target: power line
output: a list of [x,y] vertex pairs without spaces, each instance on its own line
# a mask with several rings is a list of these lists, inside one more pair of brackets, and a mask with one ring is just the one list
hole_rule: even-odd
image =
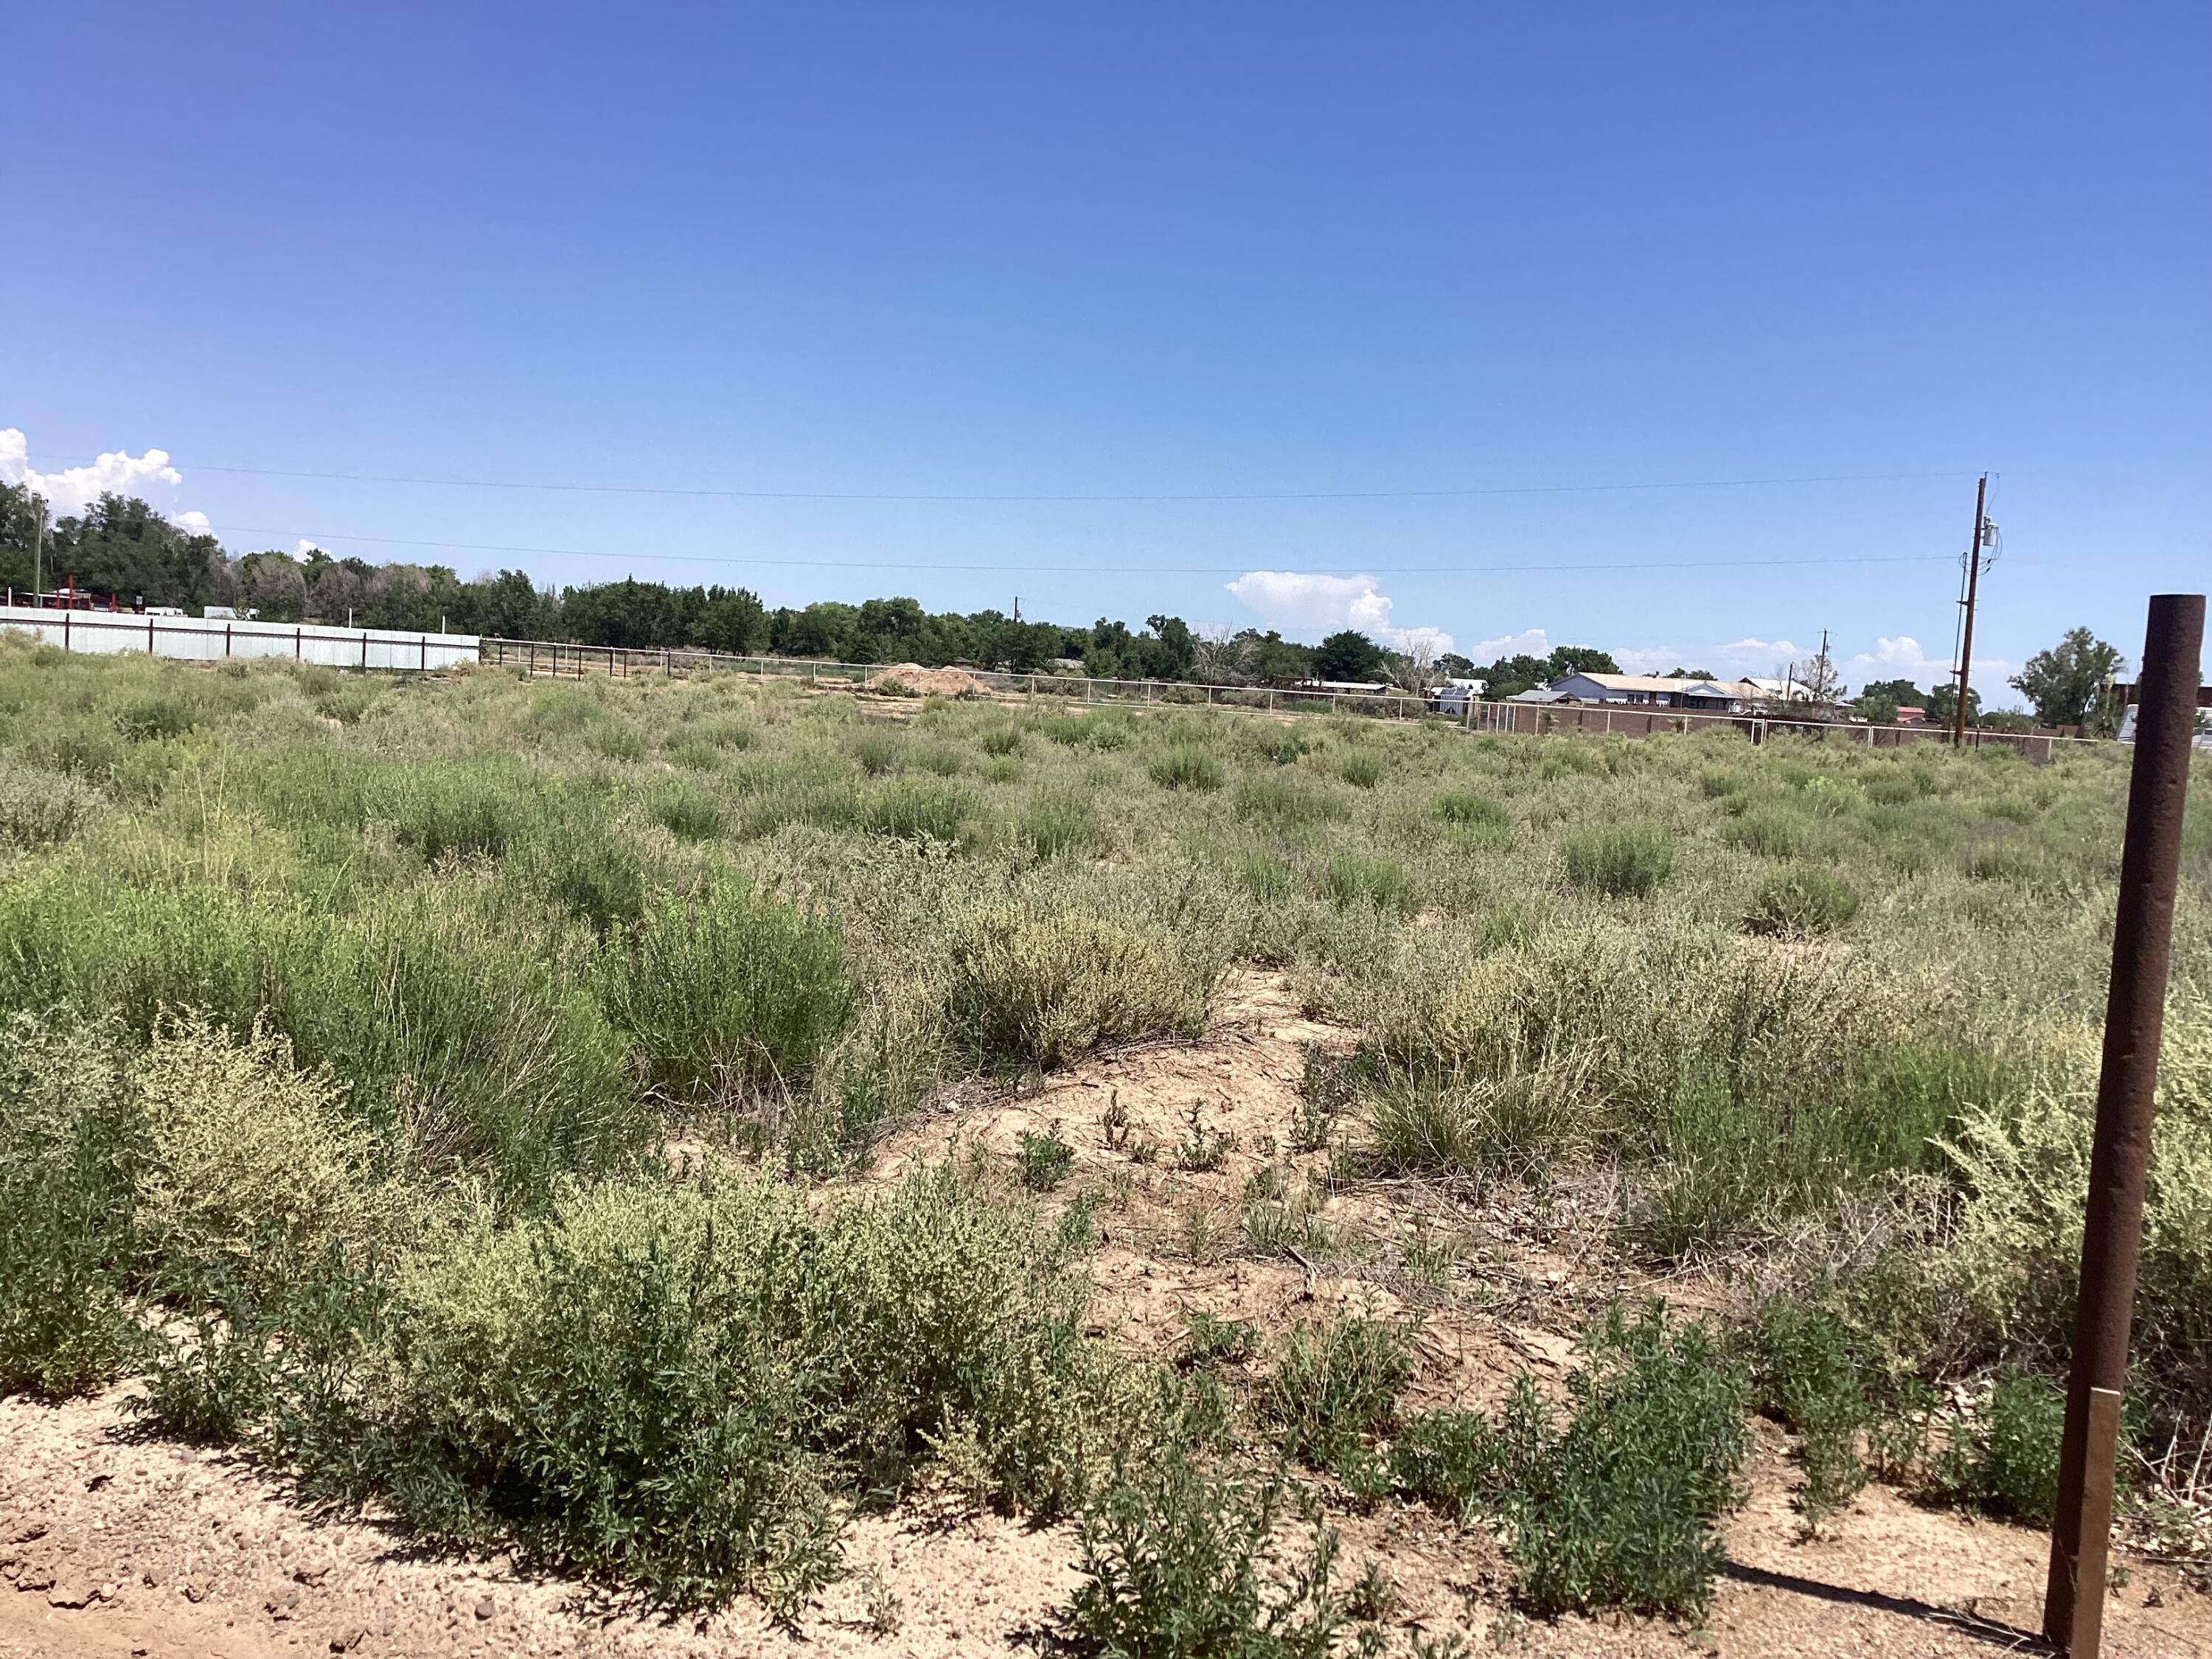
[[[920,563],[911,561],[854,561],[729,555],[684,555],[342,535],[321,536],[306,531],[227,525],[227,534],[288,537],[307,540],[438,550],[645,562],[833,569],[888,569],[917,573],[1014,572],[1103,575],[1245,574],[1257,568],[1251,563],[1210,566],[1048,565],[1035,563]],[[1524,563],[1438,566],[1386,566],[1357,564],[1327,567],[1267,567],[1274,574],[1447,575],[1525,573],[1566,573],[1650,570],[1680,573],[1685,568],[1680,561]],[[1694,569],[1939,562],[1951,555],[1915,556],[1876,556],[1795,559],[1698,560]]]
[[[756,489],[565,483],[366,474],[250,467],[182,460],[171,453],[169,465],[220,474],[429,487],[724,499],[901,503],[1175,503],[1407,500],[1781,487],[1855,483],[1952,479],[1975,475],[1958,471],[1843,474],[1765,477],[1361,490],[1187,492],[925,492]],[[52,462],[61,459],[44,454],[38,459]]]

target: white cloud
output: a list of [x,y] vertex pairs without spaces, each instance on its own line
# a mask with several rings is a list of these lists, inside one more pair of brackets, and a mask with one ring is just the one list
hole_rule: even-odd
[[1351,629],[1370,635],[1393,649],[1407,652],[1419,646],[1435,655],[1453,650],[1452,635],[1431,625],[1401,629],[1391,623],[1394,603],[1371,575],[1336,576],[1310,572],[1248,571],[1225,587],[1271,627],[1291,633],[1325,634]]
[[323,551],[318,544],[309,538],[301,538],[295,543],[295,557],[304,559],[310,554]]
[[1281,630],[1328,632],[1350,628],[1374,634],[1389,627],[1393,604],[1371,575],[1338,576],[1317,574],[1255,570],[1226,585],[1228,591],[1270,625]]
[[1541,658],[1548,656],[1553,647],[1546,629],[1540,628],[1531,628],[1516,634],[1478,641],[1468,653],[1472,660],[1480,665],[1494,661],[1503,657],[1523,654]]
[[[122,450],[100,453],[92,464],[48,473],[30,466],[27,436],[21,429],[0,428],[0,482],[29,487],[46,500],[55,516],[79,515],[106,493],[150,499],[173,490],[184,479],[164,449],[150,448],[137,458]],[[196,533],[209,533],[211,527],[204,513],[171,513],[173,522]]]
[[1454,649],[1454,639],[1450,634],[1437,628],[1423,626],[1407,629],[1388,628],[1380,631],[1382,642],[1393,649],[1411,654],[1431,662]]
[[[1874,680],[1908,679],[1925,690],[1951,683],[1953,665],[1948,653],[1942,658],[1931,657],[1914,637],[1904,635],[1878,637],[1874,651],[1856,653],[1841,665],[1847,678],[1855,687]],[[1978,653],[1972,664],[1972,684],[1985,708],[2017,705],[2020,700],[2006,682],[2021,670],[2019,664],[2001,657]]]

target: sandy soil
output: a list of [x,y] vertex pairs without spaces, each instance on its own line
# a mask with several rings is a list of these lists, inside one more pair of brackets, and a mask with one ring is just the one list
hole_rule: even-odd
[[956,667],[930,668],[909,662],[894,665],[874,671],[871,675],[870,690],[883,690],[887,682],[894,682],[909,692],[919,695],[930,694],[957,696],[963,694],[981,695],[984,689],[970,672]]
[[[0,1401],[0,1656],[447,1656],[505,1654],[933,1656],[1051,1651],[1050,1614],[1077,1581],[1070,1531],[920,1504],[855,1521],[846,1539],[851,1571],[793,1632],[775,1627],[750,1602],[701,1622],[668,1622],[495,1559],[441,1558],[377,1522],[312,1515],[253,1465],[143,1437],[123,1409],[129,1389],[59,1407]],[[919,1158],[1012,1156],[1024,1131],[1058,1130],[1075,1148],[1074,1170],[1048,1202],[1091,1195],[1107,1241],[1097,1255],[1100,1326],[1140,1352],[1171,1350],[1201,1308],[1278,1332],[1297,1318],[1352,1302],[1422,1317],[1418,1398],[1488,1402],[1522,1369],[1557,1378],[1587,1312],[1629,1278],[1606,1257],[1572,1194],[1539,1206],[1522,1197],[1365,1181],[1334,1149],[1293,1150],[1306,1051],[1343,1053],[1350,1034],[1307,1019],[1280,976],[1242,970],[1224,985],[1206,1037],[1103,1055],[1022,1093],[955,1101],[893,1136],[863,1183],[888,1182]],[[1917,1507],[1872,1486],[1818,1540],[1802,1536],[1786,1439],[1762,1425],[1747,1472],[1753,1497],[1725,1530],[1731,1563],[1702,1628],[1644,1620],[1530,1622],[1511,1611],[1496,1545],[1419,1509],[1386,1504],[1370,1515],[1337,1514],[1348,1579],[1372,1559],[1395,1588],[1393,1651],[1459,1635],[1471,1650],[1547,1655],[1967,1656],[2035,1647],[2045,1544],[2039,1534]],[[2165,1569],[2136,1563],[2109,1606],[2106,1651],[2117,1656],[2212,1655],[2212,1601]],[[1246,1197],[1255,1181],[1294,1212],[1311,1248],[1255,1249],[1245,1229]],[[1694,1306],[1713,1293],[1693,1281],[1661,1288]]]

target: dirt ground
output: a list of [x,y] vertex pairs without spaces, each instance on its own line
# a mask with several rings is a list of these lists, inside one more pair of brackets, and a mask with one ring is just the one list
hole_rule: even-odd
[[[918,1504],[854,1522],[846,1539],[851,1571],[793,1631],[775,1627],[749,1601],[704,1621],[668,1622],[496,1559],[429,1554],[375,1519],[319,1517],[290,1502],[282,1484],[249,1463],[142,1436],[124,1409],[130,1388],[59,1407],[0,1401],[0,1656],[40,1655],[159,1658],[356,1653],[366,1656],[936,1656],[1052,1651],[1051,1613],[1077,1582],[1071,1531]],[[1416,1399],[1489,1403],[1524,1369],[1557,1379],[1589,1311],[1632,1279],[1606,1255],[1572,1193],[1549,1200],[1368,1179],[1318,1139],[1300,1110],[1307,1056],[1344,1053],[1350,1034],[1307,1019],[1282,977],[1244,969],[1224,985],[1205,1038],[1106,1054],[1020,1091],[956,1099],[890,1138],[862,1184],[888,1182],[916,1161],[952,1156],[1009,1165],[1024,1134],[1055,1132],[1073,1148],[1073,1168],[1047,1201],[1095,1205],[1099,1327],[1139,1352],[1170,1350],[1199,1310],[1250,1320],[1271,1334],[1334,1305],[1363,1304],[1422,1318]],[[2035,1649],[2046,1542],[2032,1531],[1919,1508],[1875,1486],[1815,1540],[1805,1538],[1791,1499],[1797,1475],[1780,1431],[1761,1425],[1747,1473],[1753,1495],[1724,1532],[1730,1560],[1703,1627],[1646,1620],[1529,1622],[1511,1610],[1495,1543],[1415,1507],[1335,1515],[1348,1578],[1372,1560],[1395,1588],[1392,1651],[1410,1652],[1416,1638],[1528,1655],[1964,1656]],[[2106,1652],[2119,1657],[2212,1655],[2212,1601],[2162,1567],[2136,1562],[2108,1606]],[[1715,1297],[1713,1287],[1688,1280],[1663,1287],[1689,1306]]]

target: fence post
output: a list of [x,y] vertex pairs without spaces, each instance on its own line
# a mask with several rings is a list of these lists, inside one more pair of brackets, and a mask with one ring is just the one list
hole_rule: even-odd
[[2100,1650],[2118,1438],[2126,1374],[2185,800],[2188,787],[2205,604],[2203,595],[2166,594],[2150,599],[2122,859],[2100,1077],[2094,1132],[2072,1356],[2045,1607],[2044,1632],[2075,1659],[2095,1659]]

